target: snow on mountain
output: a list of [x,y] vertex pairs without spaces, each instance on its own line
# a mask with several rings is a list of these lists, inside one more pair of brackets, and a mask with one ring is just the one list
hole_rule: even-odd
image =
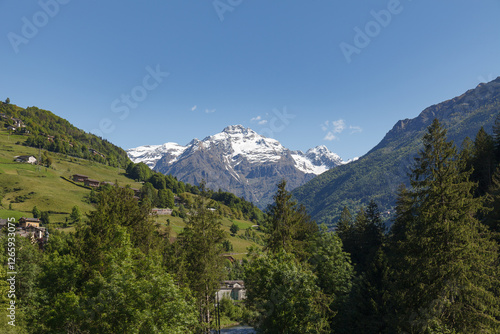
[[185,146],[170,142],[162,145],[148,145],[126,150],[130,158],[134,163],[143,162],[153,169],[162,156],[169,155],[167,164],[171,164],[180,159],[184,159],[199,150],[217,149],[223,152],[222,159],[226,161],[227,167],[233,168],[245,159],[251,164],[276,163],[289,152],[295,163],[295,167],[305,173],[318,175],[332,168],[345,163],[338,155],[329,151],[325,146],[320,146],[310,149],[305,153],[298,151],[291,151],[286,148],[277,140],[265,137],[252,130],[241,125],[233,125],[225,128],[222,132],[209,136],[202,140],[195,139]]
[[212,146],[222,147],[226,153],[225,156],[231,158],[232,162],[246,158],[251,163],[277,162],[286,149],[275,139],[265,138],[249,128],[245,128],[241,125],[227,126],[222,132],[212,136],[207,137],[202,141],[205,149],[208,149]]
[[301,151],[293,151],[292,156],[296,163],[296,168],[297,168],[305,173],[312,173],[318,175],[332,168],[336,167],[340,165],[345,164],[340,157],[336,154],[329,151],[327,147],[322,145],[314,148],[310,149],[305,153]]
[[172,157],[171,163],[184,152],[187,148],[187,146],[183,146],[173,142],[169,142],[162,145],[147,145],[127,150],[127,153],[130,159],[135,163],[143,162],[147,165],[152,169],[154,168],[156,164],[163,156],[167,155],[171,155]]

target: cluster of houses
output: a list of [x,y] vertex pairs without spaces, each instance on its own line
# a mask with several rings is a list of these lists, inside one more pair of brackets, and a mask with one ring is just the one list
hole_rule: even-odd
[[[49,234],[48,230],[44,227],[40,227],[40,219],[36,218],[29,218],[21,217],[18,222],[18,226],[16,229],[16,235],[23,237],[29,238],[33,244],[38,244],[42,248],[44,244],[48,242],[49,238]],[[8,222],[7,219],[0,219],[0,229],[6,226]]]
[[11,119],[14,123],[14,124],[9,126],[7,129],[8,130],[16,131],[17,129],[26,127],[22,120],[14,117],[9,116],[4,113],[0,113],[0,117],[6,119]]

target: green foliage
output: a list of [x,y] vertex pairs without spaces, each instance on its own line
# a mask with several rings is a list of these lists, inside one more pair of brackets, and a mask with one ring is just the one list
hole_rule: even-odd
[[174,208],[175,205],[174,200],[174,196],[173,192],[169,189],[162,189],[158,190],[158,207],[163,208]]
[[196,197],[194,205],[186,219],[186,226],[183,231],[179,234],[176,244],[172,246],[174,252],[177,252],[177,262],[171,265],[172,270],[176,272],[180,280],[183,284],[191,289],[196,300],[199,316],[201,329],[203,333],[207,333],[211,327],[212,315],[214,311],[215,294],[224,275],[224,260],[222,256],[223,249],[222,244],[226,240],[226,236],[217,213],[208,209],[210,202],[206,197],[202,196]]
[[[23,130],[30,132],[24,144],[33,147],[77,157],[87,159],[114,166],[119,166],[124,167],[130,161],[127,156],[126,152],[122,149],[101,138],[83,131],[75,127],[66,120],[55,115],[49,111],[43,110],[36,107],[29,107],[25,109],[8,104],[0,104],[0,112],[4,113],[9,116],[21,119],[27,127]],[[51,158],[43,163],[50,166]]]
[[500,286],[497,261],[498,257],[498,248],[489,236],[484,226],[471,214],[481,210],[481,199],[472,197],[476,186],[468,180],[471,172],[466,170],[466,162],[457,154],[454,145],[446,140],[446,132],[436,119],[423,138],[424,147],[416,159],[411,178],[412,189],[401,198],[397,226],[405,235],[393,240],[392,258],[394,269],[393,280],[396,290],[393,296],[399,312],[397,319],[401,329],[412,332],[424,333],[431,332],[437,328],[455,330],[459,333],[488,332],[497,332],[500,328],[500,306],[498,292]]
[[42,223],[42,224],[46,225],[50,224],[50,216],[48,211],[44,211],[42,212],[41,213],[40,219]]
[[72,223],[76,223],[81,221],[82,216],[80,211],[78,207],[79,206],[74,206],[70,215],[70,219]]
[[330,312],[328,307],[330,300],[316,284],[316,276],[304,265],[297,261],[293,255],[278,250],[278,252],[259,256],[254,259],[246,271],[247,303],[260,313],[256,325],[260,332],[265,333],[301,334],[308,333],[329,333],[329,325],[327,320]]
[[197,321],[194,301],[187,290],[179,288],[172,278],[161,265],[162,261],[159,255],[158,237],[148,218],[148,208],[141,207],[133,197],[133,192],[126,188],[112,187],[99,192],[99,201],[96,210],[88,215],[88,222],[78,224],[76,234],[69,237],[54,233],[41,261],[42,271],[37,281],[39,285],[37,294],[31,303],[33,307],[29,315],[29,330],[34,333],[69,333],[194,333]]
[[267,210],[267,227],[269,236],[266,245],[266,249],[272,252],[278,252],[282,250],[287,252],[291,251],[303,259],[306,255],[308,244],[313,235],[318,231],[318,226],[307,214],[303,206],[299,206],[296,202],[292,200],[292,195],[285,189],[287,181],[283,180],[278,185],[278,189],[274,197],[274,202]]
[[235,249],[234,248],[232,244],[229,240],[224,240],[222,243],[222,245],[224,252],[231,252]]
[[238,232],[240,228],[239,227],[237,224],[233,223],[230,227],[230,232],[234,235],[236,235]]
[[40,218],[41,216],[41,212],[35,205],[32,210],[33,219],[34,218]]

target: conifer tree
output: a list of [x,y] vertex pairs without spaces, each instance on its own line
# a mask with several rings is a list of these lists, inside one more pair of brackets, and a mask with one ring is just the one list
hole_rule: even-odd
[[497,114],[493,127],[493,134],[494,146],[496,161],[500,163],[500,114]]
[[473,171],[471,177],[472,181],[478,182],[478,186],[477,191],[478,195],[484,195],[487,191],[491,184],[492,177],[495,170],[495,161],[494,142],[492,136],[487,134],[483,127],[481,127],[476,136],[474,143],[474,148],[472,158],[472,163]]
[[286,190],[286,181],[283,179],[278,185],[278,189],[274,197],[274,203],[268,207],[267,213],[268,215],[268,232],[269,236],[267,242],[266,249],[272,252],[278,252],[282,250],[289,252],[290,250],[301,259],[306,259],[308,244],[318,231],[318,226],[310,217],[306,212],[305,208],[293,201],[291,193]]
[[446,332],[454,331],[460,333],[498,332],[500,328],[500,300],[498,295],[499,287],[497,260],[498,256],[497,247],[489,236],[485,227],[474,216],[481,208],[481,200],[474,198],[472,194],[475,189],[475,184],[469,180],[471,172],[465,170],[466,163],[457,153],[453,143],[446,140],[446,130],[442,128],[438,121],[434,120],[423,139],[424,148],[418,154],[411,176],[411,189],[408,194],[400,193],[399,208],[395,224],[400,232],[398,238],[393,241],[395,257],[393,281],[396,285],[395,298],[399,330],[417,333]]
[[201,333],[208,333],[210,332],[215,302],[215,294],[219,287],[224,275],[224,260],[221,256],[223,252],[223,243],[226,239],[226,235],[222,228],[222,224],[217,213],[208,209],[209,205],[209,199],[205,197],[206,193],[202,192],[202,195],[197,197],[195,201],[194,206],[186,220],[186,227],[178,238],[179,245],[182,258],[178,274],[183,283],[191,289],[197,302],[199,317],[199,321],[201,328]]

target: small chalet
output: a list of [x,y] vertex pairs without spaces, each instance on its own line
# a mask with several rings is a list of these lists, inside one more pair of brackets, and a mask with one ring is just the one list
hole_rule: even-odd
[[15,131],[17,128],[11,125],[7,127],[7,130]]
[[74,174],[73,176],[72,174],[73,181],[78,182],[85,182],[88,178],[89,180],[89,177],[85,175],[78,174]]
[[171,215],[173,210],[168,208],[164,209],[157,208],[153,208],[152,210],[152,214],[163,215]]
[[40,224],[40,219],[36,218],[27,218],[23,217],[19,219],[19,226],[22,228],[32,227],[36,227],[38,228]]
[[27,163],[34,164],[38,161],[37,160],[34,156],[30,155],[26,155],[22,156],[16,156],[15,159],[16,162]]
[[228,298],[234,300],[242,300],[246,298],[246,290],[244,285],[244,281],[238,280],[234,280],[232,281],[223,281],[217,294],[219,300],[224,298]]
[[86,186],[95,187],[99,187],[100,183],[101,182],[97,180],[89,179],[87,178],[84,182],[84,183]]

